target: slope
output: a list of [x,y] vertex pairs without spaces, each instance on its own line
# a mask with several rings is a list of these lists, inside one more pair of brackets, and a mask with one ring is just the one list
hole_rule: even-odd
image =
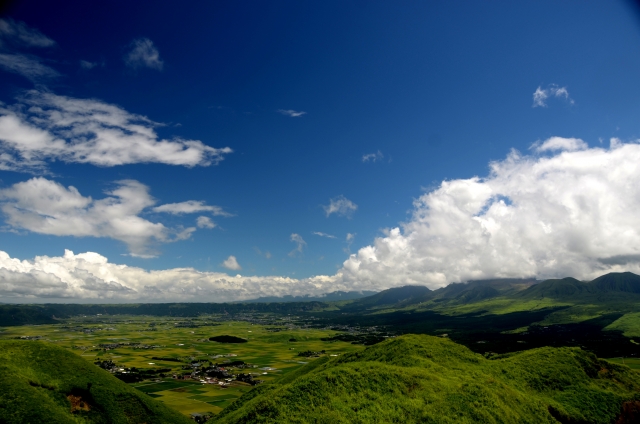
[[134,389],[80,357],[62,348],[45,343],[33,341],[0,341],[0,422],[5,423],[155,423],[190,423],[190,420],[159,402]]
[[488,359],[448,340],[430,336],[406,335],[378,344],[360,352],[308,365],[291,376],[246,394],[219,415],[214,422],[227,423],[277,422],[282,423],[383,423],[392,422],[415,423],[433,422],[442,423],[609,423],[619,419],[626,423],[623,409],[632,410],[639,405],[640,375],[626,367],[611,364],[577,348],[542,348]]

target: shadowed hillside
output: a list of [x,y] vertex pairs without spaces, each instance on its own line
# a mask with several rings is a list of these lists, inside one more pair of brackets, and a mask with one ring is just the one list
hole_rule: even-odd
[[282,423],[385,423],[390,422],[417,423],[430,422],[451,423],[595,423],[628,422],[640,399],[640,375],[626,367],[611,364],[577,348],[542,348],[488,359],[446,339],[428,336],[408,335],[389,340],[360,352],[329,360],[322,358],[273,383],[248,393],[222,412],[215,420],[221,423],[277,422]]
[[31,341],[0,341],[0,423],[123,423],[146,423],[151,424],[188,423],[192,421],[126,384],[71,352],[47,343]]

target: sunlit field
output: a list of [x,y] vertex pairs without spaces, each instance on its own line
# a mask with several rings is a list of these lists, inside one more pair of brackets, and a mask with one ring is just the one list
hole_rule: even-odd
[[[204,384],[199,381],[172,378],[174,374],[180,376],[192,361],[223,364],[232,361],[242,361],[247,364],[245,369],[229,368],[233,372],[250,373],[257,379],[269,382],[317,358],[298,355],[302,352],[316,352],[325,351],[324,356],[339,355],[364,348],[362,346],[340,341],[323,341],[319,339],[334,336],[337,331],[300,328],[292,324],[287,318],[273,319],[280,323],[273,325],[263,325],[240,322],[217,321],[212,316],[189,320],[160,317],[118,317],[89,317],[73,319],[53,325],[37,325],[2,328],[0,335],[1,339],[36,338],[69,349],[91,362],[111,360],[122,368],[136,368],[141,371],[166,370],[162,373],[131,385],[185,414],[198,413],[217,413],[253,387],[247,383],[232,381],[225,388],[217,384]],[[209,341],[210,336],[230,335],[246,339],[246,343],[220,343]]]

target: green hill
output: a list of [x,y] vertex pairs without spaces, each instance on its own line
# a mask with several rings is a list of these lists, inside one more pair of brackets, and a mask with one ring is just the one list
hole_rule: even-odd
[[0,423],[155,423],[192,423],[192,421],[124,383],[80,357],[62,348],[46,343],[31,341],[0,341]]
[[609,292],[640,293],[640,276],[637,275],[630,272],[625,272],[621,273],[610,273],[597,278],[589,284],[597,291],[602,293]]
[[393,305],[402,302],[408,302],[413,303],[417,302],[421,299],[429,298],[433,292],[429,288],[422,286],[405,286],[388,289],[376,294],[355,301],[348,304],[344,309],[362,309],[387,306]]
[[271,384],[264,385],[248,393],[222,412],[214,421],[222,423],[430,423],[620,423],[635,422],[631,416],[640,406],[640,375],[626,367],[612,364],[577,348],[540,348],[518,353],[487,358],[449,340],[430,336],[408,335],[385,341],[360,352],[332,359],[321,358]]

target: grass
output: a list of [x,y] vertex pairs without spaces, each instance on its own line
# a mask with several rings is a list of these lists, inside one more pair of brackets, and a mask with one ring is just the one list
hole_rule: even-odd
[[[36,325],[5,327],[0,333],[0,340],[41,336],[41,340],[79,354],[93,367],[94,360],[111,360],[123,367],[135,367],[141,370],[173,369],[160,383],[145,381],[132,386],[184,414],[199,413],[217,413],[251,389],[248,384],[235,382],[225,389],[192,381],[173,380],[170,374],[185,372],[180,368],[193,358],[220,363],[236,359],[257,366],[247,371],[260,373],[259,379],[269,382],[298,369],[313,359],[297,357],[298,352],[326,350],[327,355],[338,355],[362,349],[362,347],[343,342],[326,342],[319,339],[334,336],[336,331],[297,328],[286,325],[254,325],[248,322],[217,322],[208,317],[190,320],[196,327],[192,328],[179,326],[185,320],[166,317],[146,317],[116,316],[79,318],[50,325]],[[230,344],[213,342],[208,339],[220,335],[232,335],[246,339],[247,343]],[[114,349],[104,350],[99,345],[125,343],[156,346],[151,349],[142,349],[129,346],[120,346]],[[258,370],[264,367],[276,368],[268,371]],[[272,328],[283,328],[275,333]]]
[[[0,422],[7,423],[45,422],[50,423],[121,423],[142,422],[159,424],[164,423],[189,423],[188,419],[161,403],[134,389],[73,353],[50,344],[36,341],[26,341],[10,340],[0,342]],[[74,409],[73,399],[79,408]]]
[[436,337],[409,335],[386,341],[358,352],[330,360],[317,361],[298,370],[292,376],[262,387],[259,392],[250,392],[218,416],[216,422],[225,423],[273,422],[284,423],[383,423],[392,422],[415,423],[429,422],[446,423],[541,423],[574,422],[609,423],[618,418],[623,402],[637,400],[640,389],[640,375],[626,367],[615,365],[576,348],[542,348],[488,359],[448,340]]

